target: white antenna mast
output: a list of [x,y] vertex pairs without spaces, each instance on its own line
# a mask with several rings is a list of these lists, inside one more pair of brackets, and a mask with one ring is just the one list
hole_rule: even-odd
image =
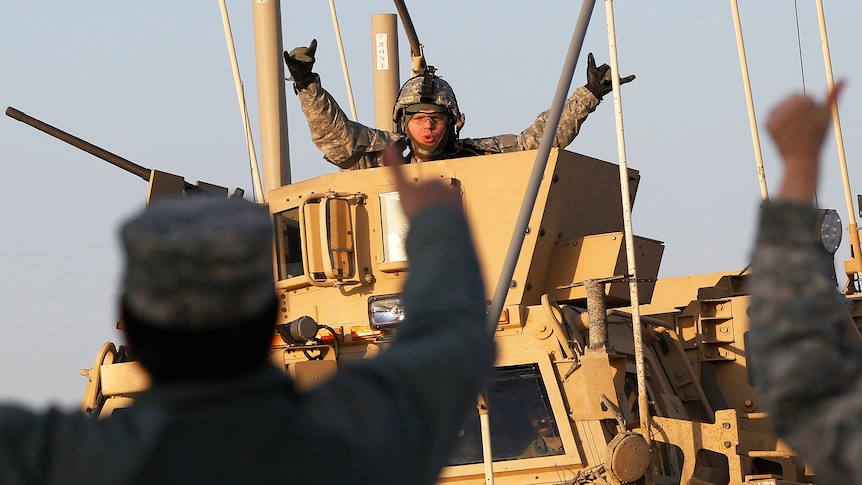
[[735,29],[739,57],[749,115],[750,127],[753,145],[762,200],[768,200],[768,192],[757,125],[746,57],[742,31],[737,0],[730,0]]
[[[862,273],[862,258],[859,253],[862,249],[849,180],[849,175],[844,148],[843,138],[837,104],[836,102],[832,108],[833,123],[842,178],[849,221],[848,230],[850,238],[851,258],[845,261],[845,273],[850,281],[847,286],[848,290],[854,289],[852,282],[856,280],[858,274]],[[816,1],[825,69],[829,91],[834,89],[834,82],[831,58],[826,29],[825,15],[822,0]]]
[[346,86],[347,93],[353,121],[358,121],[349,74],[345,55],[335,6],[334,0],[329,1],[337,43],[339,50]]
[[245,132],[249,154],[249,158],[255,197],[255,201],[259,203],[265,203],[265,195],[262,188],[262,184],[248,115],[243,86],[240,76],[233,39],[228,16],[225,0],[220,0],[220,8],[233,72],[237,95]]

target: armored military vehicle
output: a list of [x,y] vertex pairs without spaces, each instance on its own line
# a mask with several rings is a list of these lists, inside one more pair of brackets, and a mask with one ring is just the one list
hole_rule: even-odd
[[[499,357],[486,396],[477,401],[477,412],[467,417],[440,483],[560,484],[613,483],[780,484],[807,483],[815,478],[797,456],[771,433],[749,375],[746,342],[748,297],[746,271],[664,279],[657,278],[664,247],[659,240],[628,234],[625,214],[634,202],[641,176],[637,170],[565,150],[552,149],[437,161],[405,166],[407,176],[417,181],[441,179],[459,187],[489,288],[504,275],[505,293],[500,311],[492,311]],[[372,358],[389,344],[405,314],[398,297],[409,270],[403,246],[406,224],[389,170],[384,167],[355,171],[343,171],[285,185],[267,183],[266,202],[273,217],[276,286],[281,305],[270,361],[293,377],[301,388],[313,387],[358,359]],[[97,354],[82,402],[82,410],[96,419],[129,405],[148,384],[148,377],[120,346],[106,342]],[[209,190],[227,195],[227,190],[208,185],[191,186],[177,176],[125,164],[126,168],[150,182],[149,198],[170,191]],[[522,242],[507,276],[507,245],[524,212],[526,216]],[[544,158],[535,187],[530,184],[535,159]],[[534,191],[535,203],[522,210],[522,194]],[[263,23],[278,17],[260,13]],[[267,48],[279,53],[280,40]],[[277,139],[269,153],[280,152]],[[277,1],[261,8],[277,9]]]

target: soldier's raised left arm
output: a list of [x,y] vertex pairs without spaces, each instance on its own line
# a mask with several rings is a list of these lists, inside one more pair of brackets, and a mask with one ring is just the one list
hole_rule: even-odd
[[[587,74],[587,81],[585,85],[577,88],[565,102],[556,134],[553,147],[566,148],[578,134],[581,126],[590,113],[594,111],[604,96],[612,91],[612,82],[610,65],[604,64],[596,66],[594,56],[591,52],[588,56]],[[517,135],[518,150],[526,150],[538,148],[547,121],[548,110],[539,115],[531,126]],[[635,80],[635,75],[630,75],[619,79],[621,85]]]

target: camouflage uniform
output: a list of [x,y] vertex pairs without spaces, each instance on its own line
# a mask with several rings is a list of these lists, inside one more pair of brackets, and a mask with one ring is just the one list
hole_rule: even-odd
[[764,407],[769,413],[777,435],[789,443],[814,469],[818,483],[862,483],[862,356],[856,331],[847,309],[846,300],[839,292],[833,280],[833,262],[816,238],[818,211],[810,205],[785,201],[764,202],[753,263],[752,300],[750,310],[751,332],[748,346],[751,357],[754,382]]
[[[387,144],[404,140],[404,136],[387,131],[371,128],[350,120],[330,94],[321,86],[320,77],[316,74],[303,89],[296,91],[311,131],[313,143],[323,152],[326,160],[343,169],[367,168],[380,166],[380,152]],[[482,138],[465,138],[457,141],[455,154],[446,158],[536,149],[540,144],[548,112],[539,115],[532,125],[517,135],[504,135]],[[585,87],[580,87],[566,100],[553,146],[564,148],[576,137],[583,122],[598,106],[599,100]]]
[[92,420],[79,413],[36,413],[11,405],[0,406],[0,485],[62,484],[287,483],[308,484],[435,484],[465,413],[474,408],[481,385],[489,378],[495,351],[486,325],[483,283],[464,216],[444,206],[428,207],[413,219],[406,243],[412,271],[403,291],[404,304],[410,311],[394,343],[377,357],[343,365],[332,380],[304,394],[294,390],[291,379],[268,365],[237,378],[158,382],[138,397],[134,405],[100,421]]
[[537,435],[535,439],[530,444],[522,453],[518,458],[528,458],[564,454],[564,449],[561,443],[560,448],[551,448],[545,440],[541,436]]

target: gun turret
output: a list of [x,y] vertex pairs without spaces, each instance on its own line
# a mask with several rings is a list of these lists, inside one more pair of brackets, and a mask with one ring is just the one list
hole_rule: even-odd
[[[117,155],[26,114],[10,106],[6,110],[6,115],[31,126],[41,131],[65,142],[141,178],[149,183],[147,202],[156,197],[172,194],[180,194],[201,193],[227,196],[228,190],[227,188],[199,181],[194,185],[187,182],[180,176],[147,168]],[[243,197],[244,191],[237,187],[231,197]]]

